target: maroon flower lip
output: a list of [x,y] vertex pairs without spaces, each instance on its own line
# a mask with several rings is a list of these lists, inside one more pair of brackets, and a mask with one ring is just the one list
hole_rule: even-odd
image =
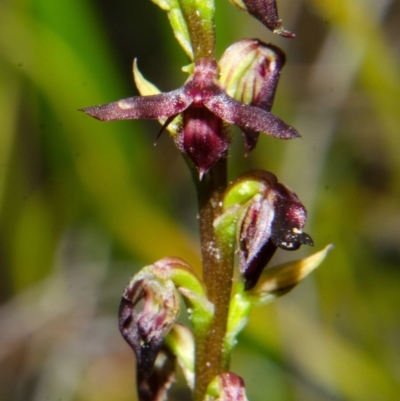
[[148,96],[137,96],[98,106],[85,108],[81,110],[87,114],[102,121],[133,119],[154,119],[167,118],[164,128],[178,115],[182,114],[182,126],[175,140],[179,149],[188,155],[202,175],[222,156],[229,145],[230,139],[223,127],[224,123],[235,125],[241,128],[245,136],[251,131],[261,132],[280,139],[292,139],[300,136],[296,130],[266,110],[255,106],[247,105],[236,100],[227,94],[218,81],[218,70],[217,61],[210,59],[199,59],[195,64],[193,73],[182,87],[174,91]]

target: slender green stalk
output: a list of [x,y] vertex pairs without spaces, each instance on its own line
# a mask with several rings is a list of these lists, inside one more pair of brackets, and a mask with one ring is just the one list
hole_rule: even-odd
[[194,0],[178,0],[183,14],[187,24],[195,61],[202,58],[214,58],[215,50],[215,37],[214,14],[215,10],[214,1],[208,0],[202,0],[198,1]]
[[202,401],[208,384],[215,376],[228,368],[227,359],[222,357],[223,343],[226,332],[228,311],[232,284],[233,264],[233,253],[231,247],[217,241],[215,234],[213,223],[215,219],[221,212],[222,199],[227,183],[227,158],[221,158],[197,186],[199,209],[199,220],[203,266],[203,277],[208,293],[209,300],[215,305],[215,316],[210,329],[203,338],[196,338],[196,382],[194,396],[195,401]]

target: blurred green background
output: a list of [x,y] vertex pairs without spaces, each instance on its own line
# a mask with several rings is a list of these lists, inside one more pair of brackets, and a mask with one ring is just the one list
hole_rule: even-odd
[[[128,121],[103,124],[78,112],[77,108],[104,103],[137,94],[132,81],[131,65],[136,56],[142,73],[165,91],[179,87],[187,77],[179,69],[188,62],[172,34],[166,15],[148,0],[89,1],[0,0],[0,401],[122,401],[135,400],[134,355],[118,334],[116,314],[121,294],[129,278],[141,267],[167,255],[179,255],[199,269],[195,194],[187,169],[167,133],[153,146],[159,127],[156,122]],[[364,401],[399,400],[400,392],[400,3],[393,0],[279,0],[279,9],[286,28],[298,33],[295,41],[279,38],[229,3],[221,0],[217,2],[218,56],[234,41],[253,36],[282,47],[288,56],[272,111],[299,130],[304,138],[285,143],[265,136],[246,160],[241,134],[235,130],[230,160],[231,178],[253,167],[271,170],[297,193],[310,212],[306,230],[314,238],[316,251],[331,242],[336,246],[322,266],[298,288],[274,304],[255,309],[233,355],[232,370],[244,377],[250,401]],[[293,253],[281,251],[274,259],[276,263],[310,254],[310,248]],[[184,401],[189,394],[179,383],[170,399]]]

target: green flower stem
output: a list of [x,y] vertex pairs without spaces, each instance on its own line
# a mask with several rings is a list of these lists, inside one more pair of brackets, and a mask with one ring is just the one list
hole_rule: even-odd
[[206,286],[209,300],[214,304],[215,310],[214,318],[210,328],[204,336],[196,338],[196,379],[194,395],[194,401],[202,401],[208,385],[215,376],[222,372],[227,370],[229,361],[223,357],[223,353],[232,284],[233,262],[234,253],[230,242],[218,241],[215,234],[214,221],[222,212],[222,203],[223,195],[227,185],[227,159],[223,156],[212,168],[202,181],[198,182],[197,189],[199,205],[199,219],[203,266],[203,280]]
[[215,34],[214,17],[215,11],[214,0],[178,0],[184,17],[188,27],[194,57],[194,61],[203,58],[214,58],[215,52]]

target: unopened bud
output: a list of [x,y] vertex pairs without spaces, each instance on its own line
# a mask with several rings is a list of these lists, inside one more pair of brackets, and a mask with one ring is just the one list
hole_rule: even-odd
[[282,50],[275,46],[266,44],[256,39],[245,39],[235,43],[225,50],[219,62],[220,70],[220,81],[229,95],[238,100],[246,104],[251,104],[266,109],[270,109],[271,107],[280,73],[285,61],[285,56]]
[[[232,183],[225,194],[224,205],[228,210],[233,208],[237,209],[236,234],[239,250],[240,271],[243,275],[246,289],[251,289],[257,282],[262,271],[273,255],[277,248],[288,250],[297,250],[302,244],[313,245],[311,237],[302,231],[306,221],[306,210],[294,192],[279,182],[273,174],[265,171],[258,170],[247,173]],[[240,209],[234,204],[241,204]]]
[[[219,62],[221,74],[220,81],[228,94],[237,100],[243,103],[258,107],[266,111],[271,110],[280,74],[285,61],[285,55],[280,49],[272,45],[268,45],[256,39],[246,39],[235,43],[228,48],[222,56]],[[258,132],[246,129],[244,135],[247,152],[251,151],[256,145],[259,134]]]
[[138,371],[144,372],[146,375],[150,373],[164,338],[175,322],[178,316],[180,308],[180,299],[174,285],[171,281],[162,279],[156,276],[147,270],[144,269],[132,278],[125,290],[122,297],[119,312],[119,327],[123,337],[134,350],[137,360]]
[[206,395],[204,401],[248,401],[245,391],[244,382],[242,378],[237,375],[233,373],[228,372],[224,372],[219,375],[212,381],[208,387]]
[[165,337],[173,326],[178,316],[180,309],[180,298],[178,292],[182,295],[188,309],[195,333],[206,332],[213,317],[214,311],[214,305],[207,299],[205,285],[197,276],[191,266],[181,259],[176,257],[166,257],[144,268],[131,279],[122,296],[119,313],[119,328],[124,338],[136,353],[138,373],[149,374]]

